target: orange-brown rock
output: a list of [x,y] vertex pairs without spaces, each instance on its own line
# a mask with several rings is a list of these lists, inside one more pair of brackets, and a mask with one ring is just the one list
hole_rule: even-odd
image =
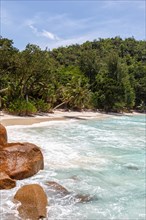
[[29,184],[31,185],[26,185],[19,189],[16,194],[15,193],[14,199],[21,202],[21,204],[18,208],[19,213],[20,217],[24,220],[28,219],[32,220],[36,220],[41,218],[45,218],[47,216],[47,212],[46,208],[47,204],[47,197],[43,189],[40,185],[36,184]]
[[60,193],[64,195],[67,195],[71,193],[66,189],[66,188],[59,184],[54,181],[47,181],[46,184],[47,185],[53,189],[54,190],[56,191],[54,192]]
[[5,128],[1,123],[0,125],[0,145],[3,146],[6,144],[7,144],[7,132]]
[[5,172],[0,172],[0,190],[5,189],[10,189],[15,187],[16,185],[16,181],[15,180],[10,178]]
[[11,178],[18,179],[23,179],[31,176],[35,174],[41,169],[44,167],[43,156],[40,150],[40,148],[33,144],[29,143],[25,142],[27,143],[10,143],[5,146],[0,152],[0,172],[6,172]]

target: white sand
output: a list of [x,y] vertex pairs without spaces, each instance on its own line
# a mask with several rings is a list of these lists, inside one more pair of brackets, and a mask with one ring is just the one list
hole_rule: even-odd
[[96,112],[88,111],[90,112],[85,112],[65,111],[59,111],[57,110],[53,112],[55,113],[50,113],[46,114],[38,115],[27,117],[13,116],[15,115],[6,114],[1,112],[0,115],[0,123],[4,125],[4,126],[17,125],[31,125],[31,124],[43,122],[48,121],[57,120],[55,121],[62,120],[75,119],[84,120],[93,118],[97,118],[101,119],[102,118],[108,117],[111,115]]
[[106,114],[97,112],[89,111],[85,111],[79,112],[71,111],[55,110],[54,113],[50,113],[38,115],[27,117],[13,116],[15,115],[6,114],[2,112],[0,112],[0,123],[4,125],[4,126],[17,125],[31,125],[35,123],[39,123],[49,121],[53,121],[53,120],[57,121],[62,120],[74,119],[83,120],[95,118],[98,119],[104,119],[104,118],[118,115],[136,115],[141,113],[139,113],[133,112],[135,113],[113,114],[112,113]]

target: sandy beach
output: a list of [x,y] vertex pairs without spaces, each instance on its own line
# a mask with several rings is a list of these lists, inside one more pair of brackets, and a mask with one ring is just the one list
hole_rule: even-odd
[[110,117],[112,115],[108,114],[105,114],[97,112],[93,112],[91,111],[87,112],[83,111],[84,112],[67,111],[63,111],[59,110],[58,112],[57,110],[53,112],[55,113],[40,114],[32,116],[23,117],[19,116],[16,116],[8,114],[1,112],[0,115],[0,123],[4,125],[4,126],[21,125],[31,125],[37,123],[45,122],[50,121],[68,120],[71,119],[83,120],[95,118],[100,119],[102,119],[106,117]]
[[52,113],[46,113],[38,114],[33,116],[29,116],[25,117],[12,115],[1,112],[0,113],[0,123],[4,125],[4,126],[21,125],[30,125],[43,122],[52,121],[68,120],[71,119],[83,120],[95,118],[98,119],[102,119],[113,116],[131,115],[138,115],[142,113],[132,112],[134,113],[125,113],[121,114],[111,113],[107,114],[98,112],[88,111],[77,112],[75,111],[70,111],[56,110]]

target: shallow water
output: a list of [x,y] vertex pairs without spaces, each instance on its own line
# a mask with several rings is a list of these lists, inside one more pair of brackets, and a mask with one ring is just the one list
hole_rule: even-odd
[[[114,116],[100,120],[98,119],[76,121],[74,120],[54,122],[46,122],[30,126],[19,126],[7,127],[9,141],[29,141],[41,147],[44,156],[45,164],[45,169],[41,171],[33,177],[17,182],[17,187],[8,191],[4,190],[0,191],[1,198],[0,215],[0,219],[4,220],[19,219],[16,207],[13,203],[12,199],[17,189],[24,184],[35,183],[42,185],[48,196],[49,203],[48,212],[48,219],[55,220],[63,219],[68,220],[95,220],[93,219],[108,220],[112,219],[119,220],[143,220],[146,218],[145,209],[145,123],[145,116],[137,115],[139,116]],[[55,181],[62,185],[72,193],[65,197],[61,197],[50,192],[49,188],[45,184],[46,181]],[[90,202],[84,203],[76,203],[75,194],[89,195],[94,198]]]

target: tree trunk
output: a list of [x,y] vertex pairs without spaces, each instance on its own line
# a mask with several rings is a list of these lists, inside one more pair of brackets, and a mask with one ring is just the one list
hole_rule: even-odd
[[65,101],[53,108],[53,110],[55,110],[64,104],[65,104],[69,101]]

